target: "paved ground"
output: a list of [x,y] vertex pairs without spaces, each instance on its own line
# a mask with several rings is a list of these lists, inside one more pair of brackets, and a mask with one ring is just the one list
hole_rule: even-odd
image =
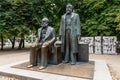
[[111,72],[113,79],[114,80],[120,80],[120,55],[100,55],[90,54],[90,59],[94,59],[97,60],[95,59],[100,60],[105,60]]
[[29,59],[29,53],[28,55],[29,51],[30,50],[11,50],[9,51],[0,51],[0,67],[2,65],[18,62],[16,61],[20,61],[24,60]]
[[[29,59],[29,53],[28,55],[29,51],[30,50],[7,50],[5,51],[0,51],[0,66],[8,64],[13,63],[24,60]],[[16,80],[18,79],[6,77],[2,76],[0,76],[0,80]]]
[[[29,51],[29,50],[13,50],[9,51],[0,51],[0,59],[1,63],[0,61],[0,66],[8,64],[13,63],[24,60],[29,59],[29,53],[28,55]],[[113,76],[113,80],[120,80],[120,71],[119,73],[120,69],[120,55],[98,55],[90,54],[90,59],[105,60],[109,67],[112,75]],[[15,80],[17,80],[12,78],[10,79],[8,77],[0,76],[0,80]]]

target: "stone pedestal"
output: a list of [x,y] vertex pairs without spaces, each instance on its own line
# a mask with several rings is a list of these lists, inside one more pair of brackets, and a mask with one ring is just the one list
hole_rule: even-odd
[[[79,47],[78,51],[79,50],[78,52],[80,52],[76,54],[77,62],[88,62],[89,60],[89,44],[85,43],[81,43],[77,44],[79,45],[78,49]],[[61,45],[59,44],[56,45],[55,43],[55,51],[54,60],[54,64],[58,64],[61,63],[64,58],[63,55],[64,57],[64,53],[61,53],[60,49],[61,51]]]
[[58,64],[62,62],[62,55],[60,49],[61,49],[60,46],[55,46],[55,51],[54,60],[54,64]]
[[79,45],[79,53],[77,55],[77,60],[80,62],[88,62],[89,60],[89,45],[85,43],[83,44],[84,43],[80,44]]

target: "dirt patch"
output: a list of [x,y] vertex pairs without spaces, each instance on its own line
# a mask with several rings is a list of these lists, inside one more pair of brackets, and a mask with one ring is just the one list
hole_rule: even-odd
[[111,74],[113,80],[120,80],[120,79],[117,75],[113,69],[113,68],[108,65],[109,70]]

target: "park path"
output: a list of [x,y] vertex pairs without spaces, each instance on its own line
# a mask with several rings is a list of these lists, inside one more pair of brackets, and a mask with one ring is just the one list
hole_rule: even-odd
[[[90,59],[97,60],[102,60],[106,61],[107,64],[111,72],[113,79],[114,80],[120,80],[120,55],[100,55],[90,54]],[[26,49],[28,50],[16,50],[4,51],[0,51],[0,66],[8,64],[13,63],[20,61],[27,60],[29,59],[29,54],[30,50]],[[15,79],[10,79],[3,77],[0,76],[0,80],[17,80]]]
[[12,50],[8,51],[0,51],[0,66],[3,65],[4,65],[17,62],[20,61],[26,60],[29,59],[29,50]]
[[120,55],[100,55],[90,54],[90,59],[99,60],[104,60],[107,64],[109,68],[113,78],[113,80],[120,80]]
[[[9,64],[19,62],[17,61],[22,61],[28,59],[29,59],[29,50],[9,50],[5,51],[0,51],[0,66]],[[13,76],[13,78],[11,77],[7,77],[0,75],[0,80],[17,80],[19,79],[15,79]]]

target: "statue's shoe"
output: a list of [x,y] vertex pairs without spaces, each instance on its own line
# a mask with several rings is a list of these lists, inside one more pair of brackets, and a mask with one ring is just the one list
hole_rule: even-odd
[[75,62],[71,62],[71,65],[75,65],[76,63]]
[[33,67],[33,65],[28,65],[27,68],[29,68]]
[[40,65],[39,70],[45,69],[47,67],[43,66],[41,66]]
[[65,63],[63,64],[68,63],[69,63],[69,61],[64,61],[61,63]]

